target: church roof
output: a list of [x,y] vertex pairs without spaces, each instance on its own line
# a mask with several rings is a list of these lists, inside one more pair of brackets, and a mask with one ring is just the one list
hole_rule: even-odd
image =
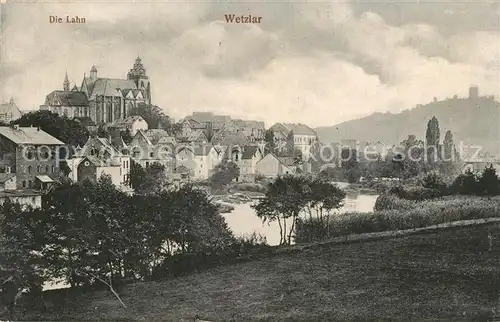
[[46,96],[45,105],[54,106],[88,106],[88,102],[87,97],[84,92],[76,91],[63,91],[57,90],[52,92]]
[[127,89],[137,89],[134,80],[122,79],[98,78],[93,84],[92,89],[89,96],[90,100],[94,100],[98,95],[111,96],[117,96],[116,90],[118,89],[122,90]]

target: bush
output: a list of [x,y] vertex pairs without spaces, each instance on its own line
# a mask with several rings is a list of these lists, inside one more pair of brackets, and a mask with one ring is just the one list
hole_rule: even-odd
[[267,245],[265,238],[253,233],[252,236],[236,238],[234,242],[223,249],[207,249],[196,252],[189,252],[177,254],[166,258],[162,263],[154,268],[152,274],[152,279],[156,280],[164,278],[185,275],[195,271],[201,271],[221,265],[233,263],[242,261],[249,260],[256,256],[266,256],[272,252],[271,246]]
[[[500,198],[482,198],[478,197],[470,198],[457,197],[423,201],[418,202],[407,200],[396,201],[397,197],[386,195],[377,203],[388,202],[392,205],[374,213],[348,213],[327,218],[320,221],[315,218],[298,220],[295,241],[298,243],[314,241],[322,241],[337,237],[357,234],[420,228],[456,221],[500,217]],[[315,240],[310,240],[312,231]]]
[[406,188],[399,185],[394,187],[389,190],[389,194],[395,195],[399,198],[403,199],[420,201],[430,199],[437,198],[443,196],[444,192],[434,189],[427,188],[421,187],[408,187]]
[[231,187],[234,188],[236,190],[243,191],[247,191],[264,193],[267,191],[267,187],[265,185],[258,183],[238,183],[240,184],[235,184]]
[[444,180],[440,174],[436,172],[431,172],[427,174],[426,174],[422,180],[422,185],[424,188],[431,189],[439,191],[443,194],[447,191],[447,185],[444,181]]

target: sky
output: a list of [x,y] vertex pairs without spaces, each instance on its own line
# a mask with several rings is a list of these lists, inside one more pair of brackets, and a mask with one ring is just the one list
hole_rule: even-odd
[[[466,96],[470,85],[477,85],[481,94],[499,96],[499,11],[497,3],[484,2],[334,1],[260,1],[243,2],[199,1],[180,2],[156,1],[54,1],[38,3],[9,1],[1,6],[0,53],[0,99],[6,101],[12,96],[22,110],[38,109],[50,91],[61,89],[66,70],[72,84],[80,86],[84,74],[94,65],[98,68],[98,77],[125,78],[136,57],[140,56],[150,78],[153,104],[160,106],[171,117],[179,119],[195,111],[208,111],[233,117],[265,121],[268,127],[276,121],[305,123],[313,127],[333,125],[376,112],[397,112],[453,95]],[[249,15],[262,17],[260,24],[227,24],[224,14]],[[86,17],[86,24],[49,24],[50,15]]]

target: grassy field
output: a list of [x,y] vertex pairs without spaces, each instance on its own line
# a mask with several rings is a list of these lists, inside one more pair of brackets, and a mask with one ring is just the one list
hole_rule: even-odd
[[[401,320],[422,321],[426,320],[457,321],[489,321],[493,315],[492,310],[499,310],[500,270],[500,229],[497,223],[470,228],[457,228],[399,238],[351,244],[319,247],[297,252],[277,255],[271,258],[221,267],[179,278],[158,282],[140,283],[124,287],[120,292],[129,309],[124,309],[109,291],[96,291],[78,295],[65,291],[49,291],[46,295],[48,310],[38,311],[27,308],[18,319],[31,320],[135,320],[192,321],[195,314],[210,321],[320,321]],[[489,252],[488,231],[493,235],[493,247]]]

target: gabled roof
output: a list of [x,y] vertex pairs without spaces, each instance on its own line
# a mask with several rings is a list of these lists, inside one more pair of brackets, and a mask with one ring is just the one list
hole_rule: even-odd
[[122,125],[133,124],[134,122],[141,121],[145,121],[143,117],[139,115],[133,115],[135,116],[130,116],[124,119],[120,119],[116,120],[115,125]]
[[86,94],[84,92],[76,91],[64,91],[56,90],[47,95],[45,101],[45,105],[54,106],[87,106],[89,105]]
[[248,138],[241,132],[225,131],[223,130],[217,133],[216,133],[212,139],[213,144],[228,145],[237,145],[242,146],[249,145],[250,142]]
[[38,128],[34,127],[28,127],[0,126],[0,135],[8,139],[14,143],[19,145],[20,144],[45,145],[62,145],[66,144],[42,130]]
[[184,150],[191,151],[194,155],[199,156],[207,156],[213,148],[219,154],[219,150],[214,147],[213,145],[209,144],[199,144],[197,145],[188,145],[182,146],[177,149],[176,148],[176,153],[182,152]]
[[140,130],[144,135],[153,145],[158,144],[158,143],[161,139],[162,138],[166,137],[170,137],[170,135],[166,130],[160,129],[149,129],[147,130]]
[[259,147],[255,145],[250,145],[252,146],[244,146],[243,148],[242,159],[252,159],[259,150]]
[[82,158],[78,164],[79,167],[84,161],[88,161],[94,165],[94,166],[99,167],[105,167],[106,165],[106,163],[98,158],[93,156],[86,156]]
[[317,135],[317,133],[307,125],[300,123],[280,123],[291,132],[292,130],[294,134],[303,135]]
[[40,176],[36,176],[36,179],[40,180],[40,181],[45,183],[45,182],[47,183],[52,182],[56,182],[48,176],[46,175],[38,175]]
[[133,80],[123,79],[99,78],[93,83],[91,93],[89,96],[89,100],[94,100],[97,95],[112,96],[121,96],[121,94],[118,94],[116,90],[118,89],[122,90],[129,89],[136,89],[136,85]]

